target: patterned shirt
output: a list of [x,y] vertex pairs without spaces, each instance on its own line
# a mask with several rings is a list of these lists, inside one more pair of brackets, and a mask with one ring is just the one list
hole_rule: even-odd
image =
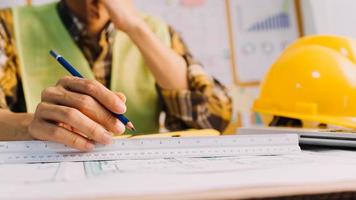
[[[226,128],[230,120],[232,112],[232,102],[225,87],[206,73],[198,62],[194,59],[179,35],[170,26],[171,47],[176,53],[183,57],[186,62],[188,69],[188,81],[189,89],[185,90],[165,90],[157,87],[160,96],[160,100],[163,105],[163,110],[166,114],[165,125],[168,130],[180,130],[190,128],[213,128],[222,131]],[[26,112],[25,102],[19,70],[19,66],[18,57],[15,44],[13,18],[11,9],[0,10],[0,108],[8,109],[14,112]],[[68,31],[87,59],[96,79],[104,85],[109,86],[111,76],[112,38],[115,28],[111,22],[108,23],[99,35],[98,39],[94,39],[90,38],[84,26],[70,11],[62,1],[57,7],[60,17]]]

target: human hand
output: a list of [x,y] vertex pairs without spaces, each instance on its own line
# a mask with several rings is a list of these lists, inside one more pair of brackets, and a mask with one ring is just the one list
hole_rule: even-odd
[[47,88],[42,92],[42,99],[37,108],[34,114],[34,118],[30,124],[28,129],[31,136],[37,139],[57,142],[84,151],[91,151],[94,147],[94,141],[106,145],[111,144],[113,140],[113,133],[124,133],[125,127],[110,111],[114,112],[118,114],[122,114],[126,111],[125,100],[125,96],[120,93],[115,93],[109,90],[97,81],[68,76],[60,79],[56,86]]
[[117,29],[121,30],[127,33],[131,31],[131,30],[142,22],[142,20],[139,13],[134,6],[132,0],[101,0],[100,2],[105,6],[113,23]]

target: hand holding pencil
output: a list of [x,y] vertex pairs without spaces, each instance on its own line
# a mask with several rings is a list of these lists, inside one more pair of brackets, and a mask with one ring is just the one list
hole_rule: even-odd
[[[51,50],[50,53],[50,55],[56,59],[65,69],[75,77],[84,78],[73,66],[60,55],[55,52],[56,51]],[[135,131],[135,129],[132,123],[122,114],[117,114],[114,112],[111,113],[116,116],[129,130],[134,131]]]
[[125,100],[123,95],[117,94],[111,91],[97,81],[71,76],[67,76],[60,79],[55,86],[46,88],[42,93],[41,101],[38,105],[28,129],[31,136],[36,139],[45,140],[61,143],[74,148],[84,151],[89,151],[95,148],[95,142],[106,145],[113,143],[113,134],[120,134],[125,131],[125,127],[124,123],[129,124],[128,120],[123,122],[117,117],[126,112]]

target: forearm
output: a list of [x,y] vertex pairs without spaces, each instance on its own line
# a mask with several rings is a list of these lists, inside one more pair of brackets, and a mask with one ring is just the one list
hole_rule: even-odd
[[168,47],[165,46],[150,29],[141,17],[139,13],[135,8],[131,0],[102,0],[100,1],[105,6],[112,21],[116,28],[128,34],[128,35],[140,50],[154,77],[160,87],[164,89],[173,90],[183,90],[188,88],[187,73],[187,68],[185,60]]
[[[165,104],[166,118],[165,125],[170,130],[179,130],[191,128],[213,128],[222,132],[226,128],[230,121],[232,114],[232,101],[226,88],[206,73],[200,65],[191,65],[188,70],[188,78],[190,85],[190,90],[184,91],[178,91],[160,90],[162,98]],[[183,101],[184,105],[181,105]]]
[[127,33],[140,50],[157,83],[161,88],[169,90],[183,90],[188,88],[187,71],[187,65],[184,59],[171,49],[163,44],[157,37],[150,29],[146,23],[142,21],[137,24],[130,29]]
[[28,126],[32,120],[33,118],[33,114],[25,113],[14,113],[7,110],[1,109],[0,110],[0,140],[4,141],[5,140],[29,140],[33,139],[30,135],[28,131]]

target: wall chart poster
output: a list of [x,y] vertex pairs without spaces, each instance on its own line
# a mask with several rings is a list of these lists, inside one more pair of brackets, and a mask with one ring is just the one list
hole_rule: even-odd
[[299,37],[299,31],[298,27],[296,5],[294,0],[230,0],[230,10],[235,52],[236,62],[236,75],[238,80],[243,83],[260,81],[263,77],[267,70],[284,49],[288,45]]

